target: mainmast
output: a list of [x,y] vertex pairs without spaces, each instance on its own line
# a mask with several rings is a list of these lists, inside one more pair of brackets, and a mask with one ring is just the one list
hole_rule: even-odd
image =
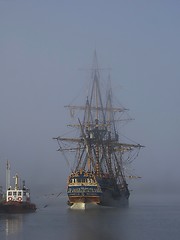
[[[90,130],[92,138],[92,144],[94,139],[95,140],[94,145],[95,153],[94,151],[94,156],[96,161],[95,170],[97,176],[100,176],[102,171],[100,163],[100,152],[102,155],[102,146],[103,134],[106,130],[105,121],[105,116],[102,98],[99,83],[100,76],[99,71],[97,57],[96,50],[94,53],[93,67],[92,72],[93,84],[90,99],[90,108],[89,108],[93,117],[92,120],[92,127]],[[95,108],[95,114],[93,114],[93,110],[92,107]],[[93,151],[93,149],[90,150]]]
[[99,81],[100,77],[98,63],[96,51],[94,53],[93,67],[92,70],[92,76],[93,82],[90,99],[90,109],[92,112],[93,108],[95,109],[95,113],[93,121],[96,121],[97,124],[97,120],[102,123],[105,123],[105,116],[104,112],[103,103],[100,90]]

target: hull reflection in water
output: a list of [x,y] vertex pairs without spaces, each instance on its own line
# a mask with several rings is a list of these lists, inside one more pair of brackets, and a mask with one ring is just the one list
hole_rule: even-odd
[[16,235],[15,236],[19,234],[20,231],[21,233],[23,226],[23,215],[19,214],[20,215],[6,215],[5,226],[5,228],[6,236]]

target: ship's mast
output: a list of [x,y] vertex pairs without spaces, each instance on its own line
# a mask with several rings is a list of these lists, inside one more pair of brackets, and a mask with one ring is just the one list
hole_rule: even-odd
[[10,187],[10,164],[8,160],[7,159],[6,170],[6,192]]
[[[106,103],[104,98],[102,100],[100,85],[100,75],[99,73],[100,69],[98,66],[96,51],[95,51],[94,55],[92,73],[92,86],[91,91],[86,100],[85,106],[76,106],[70,105],[66,106],[72,111],[76,110],[76,109],[84,111],[82,122],[78,119],[79,123],[70,126],[79,128],[81,133],[79,138],[71,138],[59,137],[55,138],[58,142],[60,147],[60,151],[69,151],[77,150],[78,154],[77,153],[76,158],[77,162],[75,170],[83,169],[95,171],[96,175],[99,176],[107,171],[111,178],[115,178],[118,182],[123,183],[125,179],[123,171],[123,165],[122,156],[124,160],[124,153],[128,152],[129,154],[134,149],[139,149],[143,146],[136,144],[122,143],[119,139],[118,133],[116,127],[116,122],[123,119],[119,118],[115,120],[116,114],[123,114],[127,110],[123,107],[116,107],[112,101],[112,90],[110,84],[110,77],[109,80],[109,86],[108,91],[106,97]],[[64,144],[65,148],[61,147],[62,142],[67,142],[76,144],[74,148],[68,146]]]
[[96,109],[95,114],[92,119],[93,123],[92,125],[94,125],[92,129],[95,141],[94,146],[95,144],[95,158],[96,162],[95,171],[98,177],[99,176],[100,176],[102,171],[100,161],[100,150],[102,153],[102,140],[103,136],[102,135],[102,131],[106,129],[105,124],[105,116],[102,98],[99,84],[99,80],[100,76],[99,71],[97,57],[96,50],[94,53],[93,67],[92,71],[93,83],[90,100],[90,104],[91,108],[90,109],[92,112],[94,107]]
[[17,173],[14,177],[15,179],[15,190],[18,190],[19,188],[19,177]]

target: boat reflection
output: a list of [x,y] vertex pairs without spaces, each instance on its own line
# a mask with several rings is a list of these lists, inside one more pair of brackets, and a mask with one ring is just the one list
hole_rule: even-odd
[[[85,210],[69,210],[69,214],[68,215],[70,219],[71,217],[70,221],[74,223],[73,226],[69,232],[69,239],[75,240],[82,239],[82,235],[83,237],[84,235],[86,240],[101,240],[99,239],[108,240],[118,240],[116,239],[122,240],[127,239],[126,236],[126,232],[125,234],[124,229],[126,229],[125,223],[126,221],[126,217],[128,213],[128,207],[124,207],[126,208],[108,208]],[[119,232],[121,233],[119,236]]]
[[15,235],[20,234],[18,233],[22,231],[23,221],[23,215],[21,214],[17,214],[19,215],[6,215],[5,222],[5,229],[6,237],[10,236],[11,235]]

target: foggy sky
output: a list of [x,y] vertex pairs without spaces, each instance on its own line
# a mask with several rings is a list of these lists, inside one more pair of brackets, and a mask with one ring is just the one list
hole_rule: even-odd
[[179,170],[180,118],[180,78],[179,64],[180,60],[180,2],[175,0],[171,1],[161,0],[146,1],[142,0],[112,1],[101,0],[81,1],[36,0],[26,1],[0,0],[0,185],[5,186],[5,168],[6,160],[10,160],[12,177],[17,171],[27,183],[34,190],[51,186],[52,191],[64,190],[69,169],[63,157],[57,151],[57,143],[52,138],[64,133],[69,122],[69,113],[63,107],[72,101],[86,84],[89,72],[84,70],[91,68],[94,48],[97,52],[100,67],[110,67],[112,83],[116,96],[123,106],[129,109],[130,116],[136,119],[125,127],[123,134],[141,144],[146,146],[140,153],[138,158],[130,168],[133,174],[137,174],[143,178],[132,183],[133,188],[141,191],[159,190],[166,191],[166,186],[178,189],[180,178]]

